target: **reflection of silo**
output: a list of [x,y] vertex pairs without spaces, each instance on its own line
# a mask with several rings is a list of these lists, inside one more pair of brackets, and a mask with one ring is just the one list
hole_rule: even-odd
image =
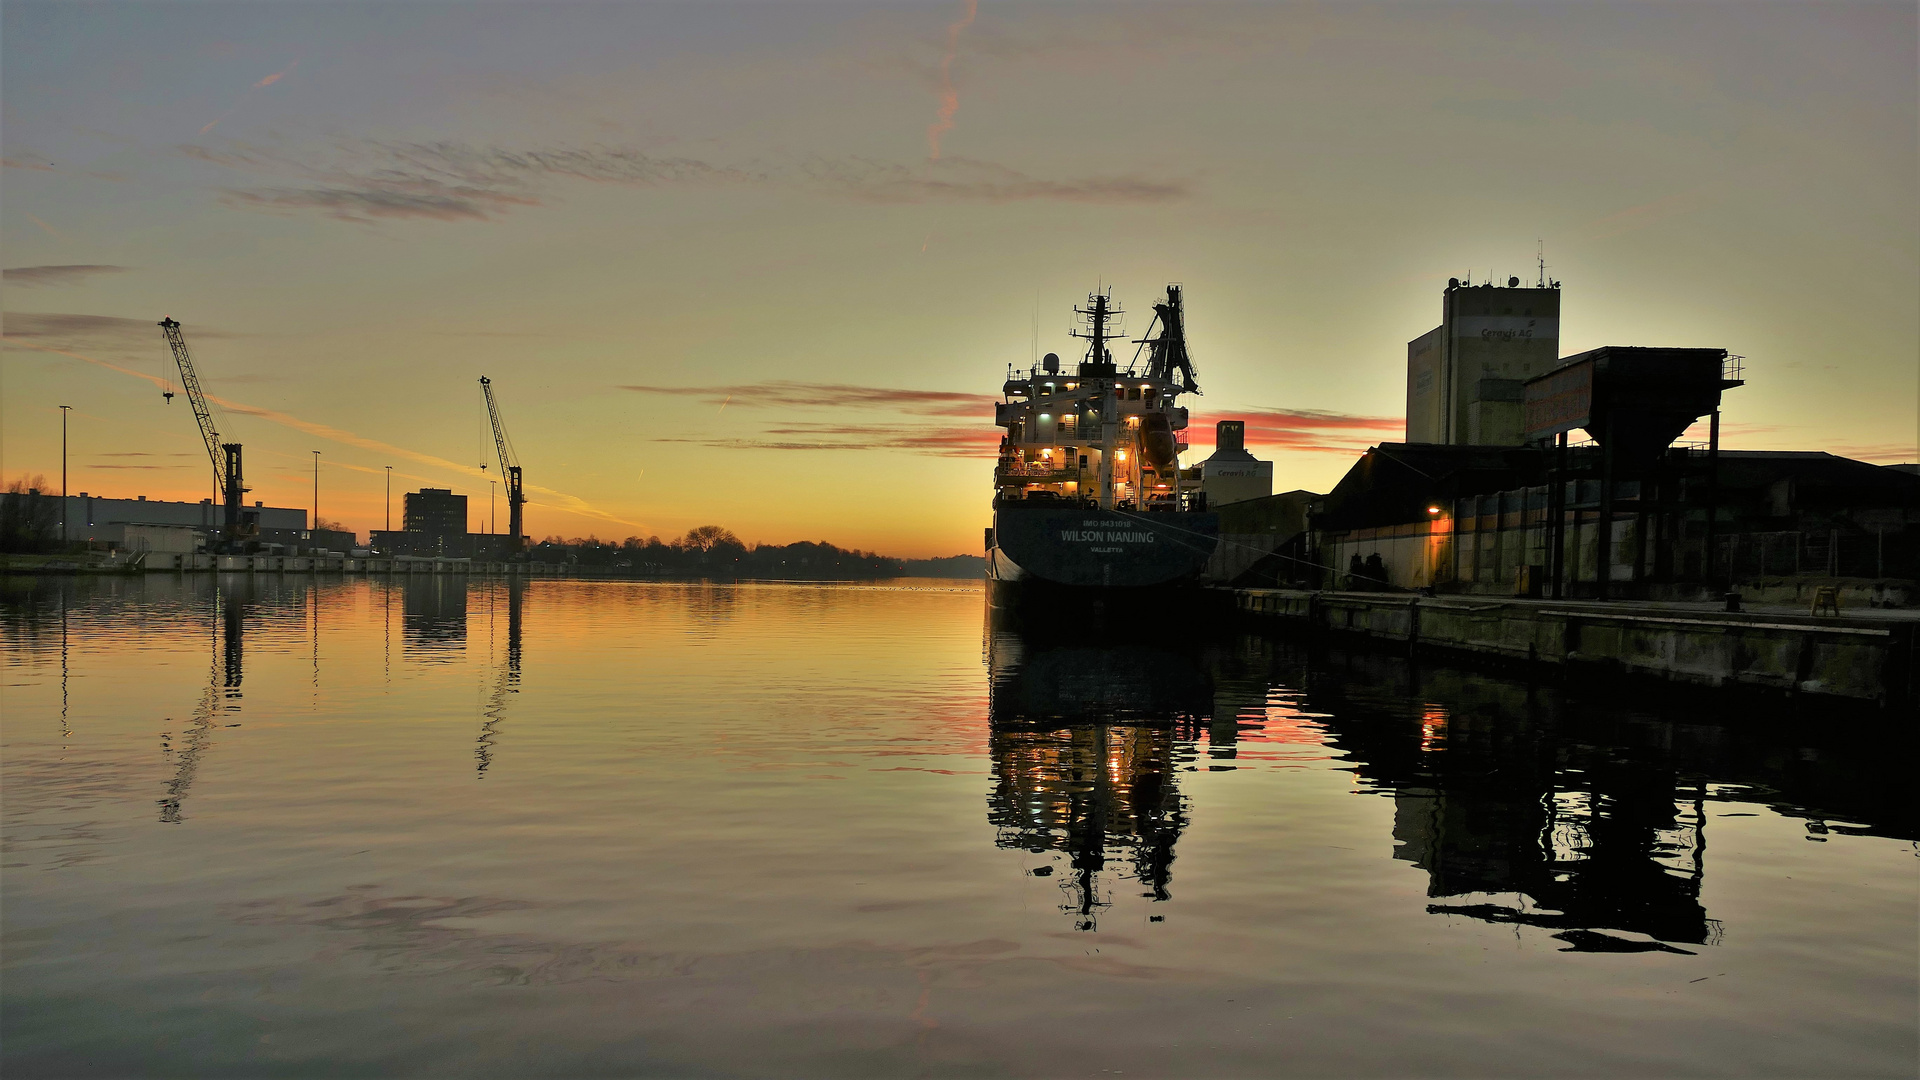
[[1622,753],[1611,743],[1588,744],[1565,736],[1525,688],[1477,678],[1454,688],[1449,706],[1409,701],[1397,708],[1377,693],[1376,679],[1342,692],[1323,676],[1312,696],[1362,777],[1393,792],[1395,856],[1426,871],[1430,912],[1555,929],[1576,949],[1641,947],[1594,931],[1622,929],[1666,942],[1705,943],[1717,933],[1701,902],[1704,850],[1702,796],[1697,784],[1682,784],[1671,765],[1656,758]]
[[464,650],[467,630],[467,582],[462,578],[439,574],[411,577],[405,582],[403,598],[403,643],[408,656],[420,659],[451,659],[450,654]]
[[1406,442],[1522,446],[1522,384],[1552,369],[1558,361],[1559,287],[1521,288],[1516,277],[1505,287],[1450,284],[1443,295],[1443,324],[1408,344]]

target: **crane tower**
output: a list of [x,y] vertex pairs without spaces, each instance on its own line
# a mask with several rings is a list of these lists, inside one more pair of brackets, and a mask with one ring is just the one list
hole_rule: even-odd
[[489,379],[483,375],[479,380],[487,408],[503,479],[506,485],[509,504],[509,550],[516,555],[525,551],[525,540],[523,529],[523,507],[526,501],[522,478],[522,469],[505,434]]
[[[228,551],[237,550],[246,538],[256,534],[258,515],[244,510],[243,497],[247,489],[243,484],[242,447],[239,443],[221,442],[210,407],[202,390],[178,322],[168,317],[159,323],[168,342],[180,374],[182,386],[192,408],[212,464],[216,489],[221,493],[224,510],[221,546]],[[170,405],[173,394],[169,391],[164,394]]]

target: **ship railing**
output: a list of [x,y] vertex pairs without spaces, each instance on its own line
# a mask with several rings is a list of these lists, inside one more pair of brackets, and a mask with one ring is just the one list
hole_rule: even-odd
[[996,474],[1001,477],[1014,477],[1047,481],[1061,481],[1077,479],[1082,475],[1075,469],[1041,465],[1015,465],[996,467]]

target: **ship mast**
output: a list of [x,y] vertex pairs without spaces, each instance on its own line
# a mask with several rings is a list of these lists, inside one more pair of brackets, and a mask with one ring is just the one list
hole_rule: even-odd
[[1075,308],[1075,313],[1087,317],[1088,329],[1070,331],[1071,336],[1088,340],[1090,344],[1087,359],[1082,365],[1079,375],[1111,375],[1115,373],[1106,347],[1110,337],[1108,323],[1125,313],[1113,304],[1109,293],[1097,292],[1090,295],[1090,307],[1086,309]]

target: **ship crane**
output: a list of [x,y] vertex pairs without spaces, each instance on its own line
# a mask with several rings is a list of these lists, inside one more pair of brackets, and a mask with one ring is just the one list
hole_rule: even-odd
[[[201,387],[178,321],[168,317],[159,323],[168,342],[180,374],[182,387],[191,405],[208,452],[214,473],[215,485],[222,497],[224,516],[221,540],[227,550],[237,550],[244,539],[257,531],[257,515],[243,511],[244,495],[248,489],[243,485],[242,444],[221,442],[210,407]],[[168,389],[162,394],[170,405],[174,393]]]
[[523,507],[526,501],[522,479],[522,470],[505,434],[489,379],[483,375],[479,380],[488,412],[502,475],[506,485],[509,504],[510,533],[509,550],[516,555],[524,551],[523,518]]
[[1136,343],[1149,350],[1147,373],[1149,378],[1171,382],[1179,392],[1195,394],[1200,393],[1196,375],[1185,337],[1182,286],[1171,283],[1167,288],[1167,302],[1154,304],[1155,321],[1162,329],[1160,336],[1137,339]]

